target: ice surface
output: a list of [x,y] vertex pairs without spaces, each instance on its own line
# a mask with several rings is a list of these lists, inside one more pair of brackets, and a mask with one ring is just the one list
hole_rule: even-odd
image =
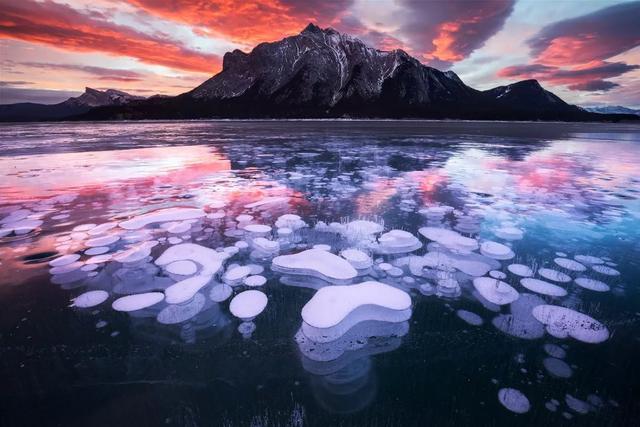
[[401,311],[411,309],[411,299],[406,292],[382,283],[373,281],[369,281],[358,284],[347,286],[330,286],[320,289],[302,309],[302,317],[305,323],[316,328],[330,328],[336,326],[354,311],[360,307],[367,306],[375,306],[390,310]]
[[117,311],[128,312],[140,310],[154,305],[160,302],[164,299],[164,294],[161,292],[147,292],[149,293],[144,293],[125,296],[115,300],[112,304],[112,308]]
[[557,297],[562,297],[567,295],[567,291],[561,287],[545,281],[533,278],[524,278],[520,280],[521,285],[531,291],[541,294]]
[[109,293],[105,291],[101,290],[95,290],[86,292],[73,299],[73,306],[81,308],[88,308],[96,306],[102,303],[108,299]]
[[596,320],[584,314],[568,308],[552,305],[541,305],[534,308],[532,312],[533,316],[539,321],[546,325],[548,332],[555,336],[560,338],[570,336],[580,341],[587,343],[599,343],[607,340],[609,336],[609,331],[605,326]]
[[523,393],[516,389],[512,388],[503,388],[499,390],[498,395],[499,402],[507,409],[512,412],[519,414],[525,413],[530,410],[530,403],[527,397]]
[[255,290],[249,290],[240,293],[231,300],[229,307],[231,313],[235,316],[245,321],[251,320],[261,313],[266,307],[268,300],[267,296],[262,292]]
[[170,286],[165,290],[166,302],[170,304],[179,304],[191,300],[198,291],[208,284],[211,280],[211,275],[198,275],[180,281]]
[[565,283],[571,281],[571,277],[559,271],[547,268],[541,268],[537,271],[539,275],[547,279],[552,281]]
[[352,265],[344,259],[338,256],[326,251],[315,249],[309,249],[296,254],[279,256],[273,259],[272,268],[276,271],[288,274],[308,275],[320,278],[336,284],[344,284],[356,277],[358,273]]
[[483,298],[492,303],[500,305],[508,304],[518,299],[519,295],[515,289],[506,283],[497,279],[486,277],[478,277],[473,280],[473,284],[475,288]]
[[574,280],[576,284],[583,288],[599,292],[606,292],[610,290],[610,287],[606,284],[600,281],[594,279],[583,277],[579,277]]
[[190,260],[202,266],[201,275],[213,276],[219,271],[223,263],[229,256],[226,252],[218,252],[212,249],[193,243],[183,243],[172,246],[165,250],[163,254],[155,260],[155,264],[159,266],[164,266],[177,261],[186,260]]
[[161,209],[141,215],[119,223],[119,226],[127,230],[136,230],[144,227],[149,224],[173,221],[179,221],[202,218],[206,215],[202,209],[192,208],[179,208],[169,208]]

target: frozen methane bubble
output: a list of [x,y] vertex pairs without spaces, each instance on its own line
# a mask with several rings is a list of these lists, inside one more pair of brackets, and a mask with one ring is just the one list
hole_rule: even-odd
[[522,286],[529,290],[541,294],[556,297],[562,297],[567,295],[567,291],[563,288],[554,284],[541,280],[533,278],[524,278],[520,280]]
[[208,284],[211,280],[211,276],[205,275],[198,275],[180,281],[170,286],[165,290],[166,302],[170,304],[179,304],[191,300],[198,291]]
[[286,196],[269,196],[271,197],[266,197],[262,199],[252,203],[247,204],[243,207],[249,209],[257,208],[265,205],[286,203],[290,198]]
[[467,238],[452,230],[434,227],[424,227],[419,229],[419,233],[428,239],[436,242],[449,249],[461,252],[469,252],[478,249],[478,243],[475,239]]
[[490,276],[496,279],[500,279],[501,280],[506,279],[507,275],[503,272],[496,270],[491,270],[489,273]]
[[127,230],[136,230],[144,227],[149,224],[174,221],[179,221],[202,218],[206,215],[202,209],[194,208],[183,208],[176,207],[172,208],[166,208],[147,213],[119,223],[120,227]]
[[480,246],[480,252],[484,255],[495,259],[502,260],[512,259],[515,255],[511,249],[507,246],[497,242],[489,241],[484,241]]
[[84,252],[85,255],[91,256],[104,254],[110,251],[110,248],[106,246],[100,246],[96,247],[93,247],[86,250]]
[[258,287],[262,286],[266,283],[267,279],[263,276],[259,275],[251,275],[253,276],[248,276],[244,278],[243,282],[246,286],[253,287]]
[[118,241],[121,238],[117,235],[107,235],[103,236],[97,237],[87,240],[84,244],[88,247],[97,247],[108,246]]
[[502,239],[507,240],[518,240],[523,238],[524,233],[521,229],[511,226],[506,226],[501,228],[500,228],[495,231],[496,236]]
[[218,252],[214,250],[197,244],[189,243],[184,243],[172,246],[165,250],[163,254],[155,260],[155,264],[162,267],[177,261],[186,260],[190,260],[202,266],[201,275],[207,275],[212,276],[219,271],[223,263],[230,255],[225,252]]
[[244,225],[243,229],[249,233],[265,235],[271,232],[271,227],[267,225],[255,224]]
[[197,265],[193,261],[187,260],[179,260],[181,261],[176,261],[169,264],[164,269],[169,273],[179,275],[191,275],[197,273]]
[[326,251],[315,249],[309,249],[296,254],[279,256],[274,258],[272,264],[272,268],[276,271],[287,274],[307,275],[319,278],[335,284],[345,284],[357,276],[357,270],[346,260],[338,256]]
[[294,231],[307,226],[307,224],[302,220],[300,216],[293,214],[284,214],[278,218],[275,224],[277,228],[283,229],[284,228]]
[[[388,285],[374,281],[368,281],[363,283],[346,286],[328,286],[320,289],[302,309],[302,317],[305,323],[315,328],[330,328],[339,324],[351,314],[364,307],[376,306],[386,310],[401,311],[411,310],[411,298],[406,292]],[[367,320],[385,320],[376,318]]]
[[393,254],[411,252],[422,247],[422,242],[412,234],[406,231],[395,229],[381,235],[378,240],[378,244],[376,248],[377,252],[385,254]]
[[67,255],[62,256],[49,261],[49,266],[54,267],[59,267],[74,263],[75,262],[79,260],[81,256],[77,254],[71,254]]
[[465,310],[457,310],[456,315],[461,319],[467,323],[474,326],[479,326],[483,324],[483,320],[480,316],[475,313]]
[[604,260],[598,257],[587,255],[575,255],[574,258],[575,260],[585,264],[604,264]]
[[239,282],[247,276],[251,274],[251,267],[247,266],[238,266],[233,268],[228,269],[222,277],[224,282],[230,284],[234,284]]
[[529,277],[533,275],[533,272],[531,268],[525,265],[521,264],[512,264],[507,267],[507,268],[511,273],[521,277]]
[[93,291],[89,291],[82,294],[72,300],[73,302],[72,306],[83,308],[88,308],[96,306],[102,303],[108,299],[109,295],[107,291],[101,290],[97,290]]
[[582,272],[586,270],[586,267],[582,264],[576,261],[566,258],[559,257],[554,259],[554,262],[561,267],[572,271]]
[[575,412],[582,415],[586,414],[590,411],[591,407],[589,403],[573,396],[569,394],[565,394],[565,401],[567,406]]
[[594,291],[601,292],[606,292],[610,290],[610,287],[606,284],[600,281],[589,278],[581,277],[574,280],[577,285],[583,288]]
[[429,252],[422,257],[423,265],[441,270],[445,270],[449,271],[454,268],[464,273],[474,277],[479,277],[484,275],[492,268],[500,265],[495,261],[474,253],[464,254],[456,254],[449,252],[444,252],[437,250]]
[[603,265],[592,265],[592,269],[597,272],[605,275],[612,276],[616,276],[621,275],[619,271],[610,267]]
[[571,281],[571,277],[559,271],[547,268],[542,268],[538,270],[538,274],[546,279],[551,280],[557,282],[565,283]]
[[564,338],[570,336],[579,341],[587,343],[598,343],[603,342],[609,338],[609,330],[602,324],[589,316],[571,309],[559,306],[551,305],[539,305],[532,310],[532,314],[537,320],[546,325],[548,333],[558,338]]
[[499,390],[498,395],[499,402],[508,410],[518,414],[527,413],[530,409],[530,403],[527,397],[523,393],[516,389],[512,388],[503,388]]
[[546,370],[554,376],[560,378],[568,378],[572,376],[573,372],[571,368],[567,363],[560,359],[552,357],[548,357],[543,360],[543,364]]
[[543,346],[544,351],[548,354],[548,355],[558,359],[564,359],[566,356],[566,351],[561,347],[557,345],[549,343],[548,343]]
[[214,286],[211,290],[209,295],[211,300],[215,302],[221,302],[226,300],[232,295],[233,291],[232,287],[226,284],[221,284]]
[[112,304],[112,308],[117,311],[128,312],[140,310],[154,305],[160,302],[164,299],[164,294],[161,292],[147,292],[149,293],[144,293],[125,296],[115,300]]
[[364,269],[368,268],[372,266],[373,262],[371,258],[368,254],[358,249],[353,248],[349,248],[340,252],[340,255],[348,261],[354,268],[359,269]]
[[159,312],[156,318],[159,323],[164,324],[175,324],[184,322],[196,316],[201,311],[205,304],[206,298],[198,292],[190,301],[184,304],[170,304]]
[[255,290],[249,290],[240,293],[231,300],[229,308],[231,313],[242,320],[246,321],[250,321],[262,312],[266,307],[268,300],[267,296],[262,292]]
[[486,277],[478,277],[473,280],[473,284],[478,293],[489,302],[499,305],[509,304],[518,299],[519,295],[515,289],[506,283],[497,279]]
[[278,241],[270,240],[264,237],[259,237],[252,240],[253,246],[257,249],[261,251],[266,253],[275,254],[280,251],[280,244]]
[[152,248],[156,246],[159,243],[156,241],[145,241],[139,243],[132,246],[128,249],[124,251],[118,253],[113,256],[114,260],[124,264],[131,264],[136,263],[143,260],[147,258],[151,253]]

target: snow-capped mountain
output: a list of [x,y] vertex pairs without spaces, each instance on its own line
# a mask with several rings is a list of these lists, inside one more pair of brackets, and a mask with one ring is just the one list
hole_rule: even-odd
[[132,95],[125,92],[114,89],[109,89],[102,91],[92,88],[86,87],[84,93],[77,97],[70,98],[61,104],[93,107],[119,105],[123,105],[135,100],[142,100],[146,97]]
[[633,109],[621,106],[593,106],[589,107],[582,107],[586,110],[590,112],[602,114],[631,114],[640,116],[640,109]]

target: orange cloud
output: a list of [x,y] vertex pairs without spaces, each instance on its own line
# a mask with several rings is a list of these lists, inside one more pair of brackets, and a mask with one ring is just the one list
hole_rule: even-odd
[[131,28],[108,22],[103,15],[97,13],[85,14],[68,6],[50,1],[38,2],[31,0],[18,1],[0,0],[0,38],[7,38],[43,44],[66,50],[80,52],[101,52],[116,56],[132,57],[146,63],[160,65],[175,69],[190,71],[213,73],[220,67],[220,58],[216,55],[200,53],[186,48],[159,36],[157,37],[139,32]]

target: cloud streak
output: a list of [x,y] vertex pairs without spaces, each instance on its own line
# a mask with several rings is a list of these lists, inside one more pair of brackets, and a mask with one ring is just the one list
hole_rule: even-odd
[[163,37],[142,33],[128,27],[108,22],[103,14],[95,11],[84,13],[65,5],[50,1],[38,2],[31,0],[22,0],[18,2],[7,0],[0,0],[0,37],[14,39],[47,45],[66,50],[80,52],[100,52],[117,56],[128,56],[149,64],[160,65],[175,69],[200,72],[212,72],[219,68],[220,58],[216,55],[202,53],[190,50]]

